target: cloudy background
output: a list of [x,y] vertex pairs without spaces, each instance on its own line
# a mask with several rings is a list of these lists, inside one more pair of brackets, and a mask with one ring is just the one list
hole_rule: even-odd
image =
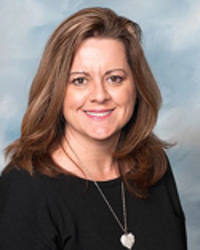
[[3,150],[6,145],[19,136],[20,124],[27,102],[27,94],[32,80],[35,73],[45,44],[49,36],[59,23],[69,15],[81,8],[91,6],[104,6],[113,8],[117,13],[126,16],[139,23],[143,30],[143,45],[146,55],[160,87],[164,99],[157,126],[156,131],[162,138],[173,142],[177,142],[177,146],[169,150],[168,154],[171,161],[187,222],[187,227],[189,246],[189,250],[198,250],[200,243],[200,126],[200,27],[200,0],[194,0],[117,0],[113,1],[81,0],[72,1],[68,0],[1,0],[0,5],[0,132],[0,171],[5,164]]

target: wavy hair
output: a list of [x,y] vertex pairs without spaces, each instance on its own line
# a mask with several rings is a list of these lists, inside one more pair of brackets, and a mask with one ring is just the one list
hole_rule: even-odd
[[[141,30],[138,24],[124,17],[117,15],[112,9],[96,7],[98,8],[91,8],[83,9],[72,15],[63,22],[58,27],[51,36],[46,46],[37,72],[34,78],[30,89],[28,105],[22,122],[20,138],[15,141],[6,148],[6,156],[11,156],[6,169],[14,166],[18,168],[23,168],[33,174],[35,170],[50,176],[54,176],[64,171],[52,160],[51,155],[54,150],[59,147],[64,134],[65,122],[62,112],[66,86],[74,56],[81,43],[86,39],[91,37],[116,39],[122,42],[125,48],[128,63],[131,68],[137,92],[137,100],[135,110],[133,116],[126,126],[123,128],[117,148],[112,157],[119,161],[119,169],[122,177],[129,190],[135,195],[139,197],[145,197],[149,188],[161,179],[167,168],[167,160],[163,149],[168,147],[169,145],[158,138],[152,132],[156,122],[161,102],[161,96],[158,87],[146,60],[141,44]],[[123,171],[125,164],[132,169],[126,176]]]

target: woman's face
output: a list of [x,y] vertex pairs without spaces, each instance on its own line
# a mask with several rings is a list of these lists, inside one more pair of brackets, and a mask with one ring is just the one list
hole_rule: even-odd
[[133,77],[129,66],[127,60],[123,43],[117,40],[102,38],[89,38],[83,42],[76,52],[72,65],[69,79],[67,84],[63,110],[64,116],[66,120],[66,135],[70,132],[76,136],[94,140],[104,140],[118,137],[122,128],[125,126],[132,116],[134,109],[136,98],[136,92]]

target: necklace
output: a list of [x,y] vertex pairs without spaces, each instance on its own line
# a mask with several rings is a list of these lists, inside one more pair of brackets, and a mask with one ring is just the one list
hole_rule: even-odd
[[120,238],[120,241],[123,246],[131,250],[135,242],[135,236],[130,232],[128,232],[127,221],[127,213],[125,197],[125,191],[123,182],[121,182],[121,195],[122,201],[123,213],[124,227],[115,212],[113,208],[106,197],[99,185],[96,181],[93,181],[101,196],[112,214],[118,224],[122,230],[124,232]]
[[[127,217],[126,200],[125,193],[125,189],[124,184],[125,183],[121,182],[121,195],[123,212],[123,216],[124,226],[121,222],[107,198],[99,185],[97,181],[93,181],[94,184],[101,196],[111,213],[119,226],[122,229],[123,233],[120,239],[121,244],[126,248],[131,250],[135,242],[135,236],[130,232],[128,232]],[[70,148],[79,162],[83,169],[87,172],[89,171],[87,169],[80,159],[74,150],[71,146],[68,141],[67,141]],[[66,156],[80,169],[80,167],[69,155],[66,151],[62,144],[61,147]]]

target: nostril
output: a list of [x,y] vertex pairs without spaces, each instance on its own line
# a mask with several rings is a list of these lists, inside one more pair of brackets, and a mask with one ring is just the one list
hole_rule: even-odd
[[102,102],[106,101],[110,99],[110,96],[108,92],[104,86],[97,86],[93,87],[93,88],[90,93],[90,99],[93,101]]

